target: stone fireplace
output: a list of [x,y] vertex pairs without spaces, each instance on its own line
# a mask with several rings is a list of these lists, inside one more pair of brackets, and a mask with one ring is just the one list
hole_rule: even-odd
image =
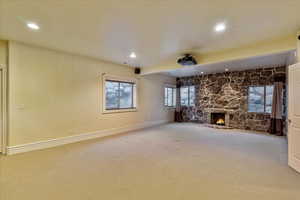
[[[270,119],[270,114],[266,113],[258,113],[248,112],[248,90],[249,86],[256,86],[274,85],[274,76],[285,76],[286,72],[286,67],[277,67],[253,69],[244,71],[236,71],[221,73],[201,75],[198,75],[190,77],[177,78],[177,85],[184,86],[195,85],[195,106],[181,106],[182,118],[186,122],[190,121],[197,122],[220,128],[234,128],[268,132]],[[225,114],[225,125],[221,126],[213,125],[214,119],[213,113],[222,113],[224,119]],[[284,97],[283,101],[284,113],[286,113],[287,103],[286,94],[286,90],[284,85]]]
[[211,113],[211,118],[210,122],[211,121],[210,123],[214,125],[224,126],[226,125],[225,122],[225,113],[218,113],[214,112],[216,113]]
[[206,111],[208,112],[207,119],[207,123],[213,127],[218,128],[216,127],[223,128],[229,128],[230,124],[230,117],[229,112],[225,111],[226,110],[216,109],[211,109],[210,111]]

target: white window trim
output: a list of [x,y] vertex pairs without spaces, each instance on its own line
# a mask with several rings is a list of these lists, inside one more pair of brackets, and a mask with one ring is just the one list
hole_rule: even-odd
[[176,85],[175,84],[165,83],[164,86],[165,87],[175,88],[176,90]]
[[[102,79],[102,114],[116,113],[133,112],[137,112],[138,104],[138,81],[136,78],[128,77],[124,77],[111,75],[103,74]],[[106,108],[106,90],[105,86],[106,80],[112,80],[117,81],[134,83],[135,84],[133,98],[135,108],[124,109],[108,110]]]
[[165,103],[165,88],[171,88],[175,89],[175,95],[177,95],[177,90],[176,92],[177,88],[176,85],[167,83],[165,83],[164,86],[163,90],[164,88],[164,95],[163,104],[165,108],[170,109],[175,109],[176,108],[177,100],[177,96],[175,100],[175,105],[173,106],[166,106]]

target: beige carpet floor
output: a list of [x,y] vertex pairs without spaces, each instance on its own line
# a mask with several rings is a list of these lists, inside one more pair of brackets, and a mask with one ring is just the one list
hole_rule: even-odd
[[300,200],[300,175],[287,166],[287,143],[285,138],[236,130],[219,130],[203,127],[197,124],[178,124],[174,123],[108,138],[88,141],[55,148],[4,157],[0,157],[0,182],[0,200],[122,200],[243,200]]

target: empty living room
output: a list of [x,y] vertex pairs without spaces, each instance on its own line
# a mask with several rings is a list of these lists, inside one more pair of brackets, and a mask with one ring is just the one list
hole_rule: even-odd
[[195,0],[126,0],[0,0],[0,200],[209,200],[300,200],[300,103],[300,54],[300,0],[277,1],[263,0],[242,1],[238,0],[221,1]]

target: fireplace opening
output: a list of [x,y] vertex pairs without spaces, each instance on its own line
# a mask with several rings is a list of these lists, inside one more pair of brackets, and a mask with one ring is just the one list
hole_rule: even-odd
[[225,113],[211,113],[211,124],[222,126],[225,126]]

